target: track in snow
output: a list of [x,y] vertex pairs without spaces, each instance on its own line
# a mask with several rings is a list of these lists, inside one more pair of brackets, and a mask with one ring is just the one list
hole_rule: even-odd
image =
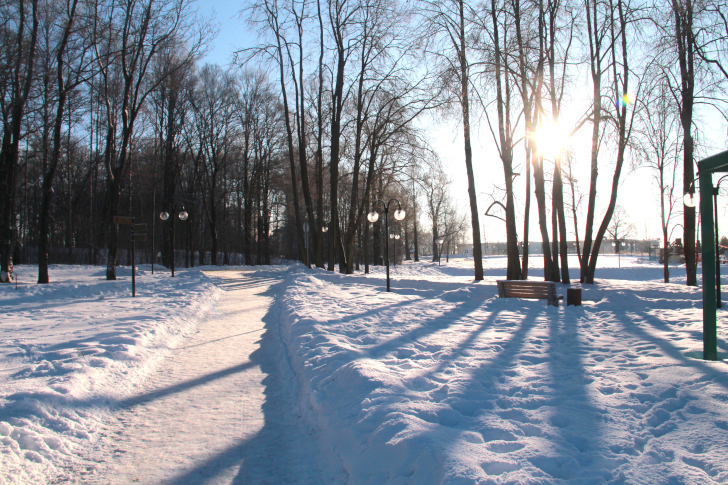
[[296,382],[279,338],[277,310],[273,304],[277,292],[276,285],[282,281],[285,272],[273,270],[254,271],[221,271],[208,274],[226,291],[200,324],[197,333],[174,350],[139,394],[122,403],[116,416],[119,425],[111,439],[114,444],[103,459],[108,463],[90,483],[126,484],[133,483],[158,484],[209,484],[320,483],[313,452],[315,441],[304,428],[297,410],[297,393]]

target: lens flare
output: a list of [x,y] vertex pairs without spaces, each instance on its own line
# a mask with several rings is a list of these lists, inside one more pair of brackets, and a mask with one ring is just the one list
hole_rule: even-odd
[[620,109],[624,107],[626,107],[634,103],[631,97],[628,93],[625,93],[622,97],[618,99],[617,104]]
[[547,124],[542,126],[534,133],[533,138],[537,145],[537,149],[540,154],[547,157],[556,155],[567,146],[570,140],[570,133],[562,126],[558,124]]

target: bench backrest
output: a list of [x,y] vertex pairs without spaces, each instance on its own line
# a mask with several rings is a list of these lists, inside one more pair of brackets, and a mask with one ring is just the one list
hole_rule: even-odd
[[499,297],[504,298],[525,298],[548,299],[549,303],[558,305],[556,292],[555,283],[551,282],[538,282],[515,280],[501,280],[497,281],[499,293]]

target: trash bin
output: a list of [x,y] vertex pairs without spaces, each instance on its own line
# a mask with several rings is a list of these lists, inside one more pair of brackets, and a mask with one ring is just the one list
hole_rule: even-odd
[[567,306],[572,305],[577,306],[581,306],[582,302],[582,288],[567,288]]

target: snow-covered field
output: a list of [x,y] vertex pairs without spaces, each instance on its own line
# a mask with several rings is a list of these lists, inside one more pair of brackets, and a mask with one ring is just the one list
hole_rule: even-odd
[[[392,293],[384,292],[384,268],[350,276],[292,266],[283,284],[276,285],[275,306],[266,322],[281,337],[298,380],[299,400],[316,442],[318,468],[328,483],[482,483],[720,483],[728,481],[728,370],[725,362],[702,362],[701,290],[684,287],[684,269],[673,267],[671,278],[676,284],[662,284],[662,267],[654,263],[638,263],[635,257],[621,257],[601,256],[596,285],[584,285],[582,307],[549,307],[544,300],[498,299],[495,280],[505,278],[505,258],[485,258],[486,281],[472,283],[472,260],[454,259],[440,267],[430,262],[410,263],[392,269]],[[129,280],[104,282],[103,268],[53,267],[51,277],[56,283],[43,287],[21,283],[34,280],[34,267],[20,267],[20,288],[0,287],[0,483],[38,483],[62,481],[68,470],[96,469],[94,460],[108,445],[104,426],[116,403],[128,396],[155,367],[163,366],[166,353],[194,330],[197,320],[221,293],[199,269],[180,271],[177,279],[140,270],[136,299],[130,298]],[[726,341],[725,318],[719,309],[719,343]],[[539,268],[532,268],[531,279],[538,279]]]

